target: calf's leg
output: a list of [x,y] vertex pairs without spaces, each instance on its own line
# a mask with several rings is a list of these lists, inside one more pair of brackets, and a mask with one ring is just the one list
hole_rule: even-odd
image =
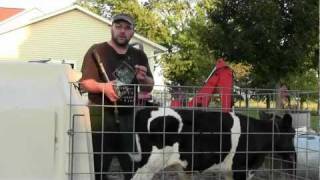
[[182,164],[173,164],[169,166],[157,173],[155,175],[152,179],[153,180],[160,180],[164,179],[177,180],[191,180],[191,177],[184,172],[184,168],[180,165]]
[[242,172],[233,172],[233,179],[236,180],[246,180],[246,172],[244,171],[240,171]]

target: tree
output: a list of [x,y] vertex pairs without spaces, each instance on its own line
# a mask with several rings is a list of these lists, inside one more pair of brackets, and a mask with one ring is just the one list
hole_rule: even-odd
[[207,77],[214,66],[214,62],[215,58],[206,43],[202,41],[201,35],[208,34],[206,24],[209,23],[206,16],[206,8],[208,5],[205,0],[197,1],[197,4],[187,0],[150,0],[148,6],[153,12],[158,12],[162,18],[162,22],[169,28],[171,38],[169,42],[166,46],[170,52],[161,59],[161,63],[164,69],[164,76],[174,84],[187,85],[201,85]]
[[[302,73],[296,74],[292,76],[285,80],[289,86],[290,89],[298,90],[299,91],[294,91],[292,95],[298,97],[300,102],[300,107],[303,108],[303,103],[307,100],[311,100],[315,102],[316,102],[318,97],[317,90],[317,82],[318,84],[317,72],[313,69],[311,69],[307,71]],[[302,92],[309,92],[307,93],[300,93]]]
[[168,81],[178,84],[185,85],[199,85],[205,80],[210,72],[213,68],[214,60],[215,59],[212,53],[206,43],[201,41],[201,35],[208,34],[206,24],[209,23],[206,14],[206,9],[210,9],[210,0],[202,0],[195,3],[189,0],[151,0],[147,1],[143,4],[140,4],[138,0],[125,0],[121,1],[115,0],[92,0],[90,1],[82,1],[82,5],[97,13],[106,17],[112,17],[115,13],[124,12],[133,16],[136,20],[136,32],[168,48],[169,52],[167,55],[164,55],[160,62],[164,70],[164,75]]
[[163,24],[158,14],[155,13],[146,8],[137,0],[120,0],[122,1],[116,0],[82,0],[79,5],[83,6],[96,13],[107,18],[111,18],[114,15],[118,13],[126,13],[131,15],[135,20],[136,25],[135,26],[135,31],[143,36],[156,42],[164,45],[168,43],[170,37],[168,28]]
[[305,71],[311,67],[315,68],[314,60],[316,55],[315,50],[318,49],[318,15],[319,11],[318,0],[216,0],[212,1],[215,5],[209,14],[212,23],[209,29],[211,33],[210,38],[203,38],[214,51],[216,56],[223,55],[227,56],[230,61],[235,62],[244,62],[250,64],[252,67],[251,85],[267,88],[273,88],[279,83],[280,79],[288,78],[292,74],[298,74]]

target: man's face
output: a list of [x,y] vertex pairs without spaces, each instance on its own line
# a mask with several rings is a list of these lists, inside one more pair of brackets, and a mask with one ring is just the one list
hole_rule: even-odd
[[113,23],[111,33],[112,35],[112,39],[117,45],[122,46],[127,46],[134,33],[134,30],[132,25],[125,21],[118,21]]

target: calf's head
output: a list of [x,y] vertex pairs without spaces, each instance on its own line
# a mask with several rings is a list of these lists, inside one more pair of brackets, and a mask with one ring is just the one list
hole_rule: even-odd
[[176,112],[169,108],[158,108],[158,109],[151,112],[151,116],[148,120],[148,132],[153,133],[150,137],[155,145],[159,148],[163,147],[167,145],[171,146],[176,142],[177,142],[179,137],[178,135],[182,130],[183,125],[181,116]]
[[278,131],[276,136],[275,147],[275,153],[279,156],[280,156],[283,161],[283,165],[285,169],[288,169],[288,173],[293,174],[295,174],[296,162],[296,154],[294,145],[294,141],[295,131],[292,126],[292,117],[288,114],[286,114],[281,118],[277,116],[275,118],[275,126],[277,127]]

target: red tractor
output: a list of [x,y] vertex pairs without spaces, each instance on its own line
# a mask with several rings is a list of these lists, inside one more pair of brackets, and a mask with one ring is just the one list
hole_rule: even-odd
[[[187,102],[186,106],[189,107],[208,107],[211,99],[212,95],[216,93],[220,94],[221,106],[223,112],[227,112],[231,111],[232,105],[233,74],[231,69],[225,62],[223,58],[221,58],[217,60],[216,65],[207,79],[204,85],[189,102]],[[171,101],[171,107],[183,107],[183,103],[180,99],[176,99]]]

